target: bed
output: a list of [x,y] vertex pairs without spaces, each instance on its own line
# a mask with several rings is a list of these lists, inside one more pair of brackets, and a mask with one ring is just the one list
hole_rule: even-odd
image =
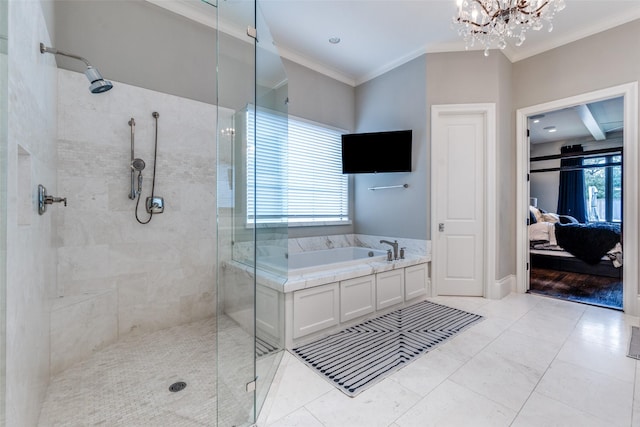
[[550,213],[531,207],[530,212],[529,238],[530,244],[530,260],[532,268],[541,268],[617,278],[622,278],[622,252],[620,224],[612,223],[595,223],[581,224],[572,217]]

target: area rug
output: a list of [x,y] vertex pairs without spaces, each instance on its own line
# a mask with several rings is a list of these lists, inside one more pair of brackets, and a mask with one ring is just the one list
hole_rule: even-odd
[[636,327],[637,326],[632,326],[632,333],[630,341],[628,355],[626,356],[636,359],[640,359],[640,328]]
[[364,322],[314,342],[293,349],[294,354],[305,363],[314,369],[340,390],[349,396],[353,397],[414,360],[420,355],[433,349],[463,330],[481,320],[482,316],[427,301],[424,301]]
[[274,352],[279,350],[279,347],[272,344],[266,340],[260,337],[256,336],[255,343],[256,357],[260,358],[269,355]]

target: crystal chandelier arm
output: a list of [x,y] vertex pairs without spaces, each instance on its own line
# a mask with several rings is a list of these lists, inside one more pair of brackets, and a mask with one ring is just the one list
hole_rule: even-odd
[[495,18],[495,14],[492,15],[490,11],[487,8],[484,2],[479,0],[472,0],[476,3],[479,4],[481,8],[482,8],[486,15],[491,17],[492,19]]
[[507,39],[517,39],[515,46],[521,46],[525,39],[525,33],[529,30],[540,30],[546,21],[550,32],[553,27],[551,21],[555,13],[565,9],[565,0],[457,0],[458,12],[454,19],[454,23],[459,25],[458,30],[459,35],[463,36],[467,48],[472,47],[475,42],[483,43],[486,57],[491,45],[495,44],[500,49],[504,49],[507,45]]
[[534,15],[538,16],[540,15],[542,10],[548,5],[549,5],[549,0],[546,0],[545,2],[536,9],[530,12],[529,12],[524,8],[528,7],[526,3],[523,4],[518,6],[518,11],[524,15]]
[[[478,0],[471,0],[478,5],[484,11],[485,15],[489,18],[484,24],[480,24],[470,19],[466,18],[464,19],[460,17],[457,18],[457,21],[464,24],[469,24],[473,26],[482,29],[480,30],[472,30],[475,32],[486,34],[486,31],[481,30],[490,25],[492,21],[498,17],[501,13],[500,8],[492,13],[486,6],[484,1]],[[527,0],[520,0],[523,1]]]

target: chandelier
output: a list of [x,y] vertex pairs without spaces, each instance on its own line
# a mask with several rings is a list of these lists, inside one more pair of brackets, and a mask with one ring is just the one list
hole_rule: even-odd
[[485,48],[484,55],[488,57],[490,48],[494,45],[500,49],[505,49],[508,39],[515,40],[515,46],[521,46],[526,38],[526,32],[531,29],[537,31],[543,28],[546,24],[550,33],[553,28],[551,21],[555,13],[565,8],[565,0],[457,0],[457,15],[453,19],[454,24],[458,25],[458,33],[465,41],[467,49],[474,47],[476,43],[480,44]]

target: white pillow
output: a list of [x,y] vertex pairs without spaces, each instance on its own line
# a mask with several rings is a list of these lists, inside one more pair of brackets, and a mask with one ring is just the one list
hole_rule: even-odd
[[559,217],[557,214],[553,213],[544,213],[542,214],[541,215],[541,220],[545,222],[554,223],[554,224],[558,222],[559,222]]
[[531,224],[528,229],[529,233],[529,241],[549,241],[549,228],[547,223],[543,222],[536,222],[538,223]]
[[530,206],[530,211],[534,216],[536,220],[536,222],[539,222],[541,219],[541,213],[539,209],[533,206]]

